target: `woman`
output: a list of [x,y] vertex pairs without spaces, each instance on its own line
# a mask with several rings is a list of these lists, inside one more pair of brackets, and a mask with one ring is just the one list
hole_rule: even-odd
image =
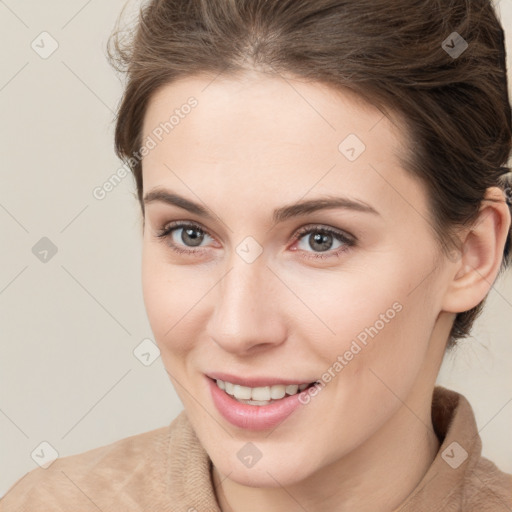
[[481,444],[471,407],[462,395],[434,385],[444,353],[467,335],[494,281],[510,261],[510,187],[511,111],[508,97],[503,32],[489,1],[380,0],[153,0],[142,9],[135,36],[125,45],[118,37],[112,62],[129,75],[116,126],[116,151],[133,169],[143,218],[143,287],[146,310],[166,369],[185,409],[170,425],[54,462],[47,470],[35,469],[13,486],[1,503],[1,510],[244,511],[504,511],[512,509],[512,477],[481,456]]

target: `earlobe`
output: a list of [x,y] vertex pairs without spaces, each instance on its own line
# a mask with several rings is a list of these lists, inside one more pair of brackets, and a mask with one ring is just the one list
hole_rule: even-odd
[[443,310],[452,313],[457,313],[469,310],[476,306],[486,297],[496,278],[502,262],[504,248],[510,228],[511,215],[502,190],[496,186],[488,189],[481,207],[479,215],[470,229],[466,231],[459,260],[454,265],[454,270],[452,280],[447,289],[443,303]]

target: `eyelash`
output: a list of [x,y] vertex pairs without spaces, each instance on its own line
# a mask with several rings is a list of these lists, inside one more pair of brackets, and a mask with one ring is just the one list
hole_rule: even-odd
[[[317,253],[298,250],[300,256],[306,259],[324,259],[332,257],[339,257],[356,245],[356,239],[341,232],[322,225],[316,225],[301,227],[293,236],[294,242],[299,240],[306,235],[318,232],[331,235],[337,240],[345,245],[335,250]],[[190,255],[194,254],[199,255],[205,252],[205,248],[191,249],[183,249],[170,241],[172,232],[181,228],[191,228],[199,231],[213,238],[205,229],[194,223],[178,222],[168,224],[162,229],[157,231],[156,237],[166,243],[175,253]],[[303,252],[309,253],[305,256]]]

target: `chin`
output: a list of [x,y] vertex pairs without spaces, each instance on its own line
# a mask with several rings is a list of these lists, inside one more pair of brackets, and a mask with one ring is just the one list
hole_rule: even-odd
[[[266,462],[263,461],[264,456],[251,468],[240,467],[240,463],[237,458],[236,462],[231,462],[224,457],[220,464],[216,464],[214,459],[214,464],[218,470],[232,481],[243,486],[259,488],[277,488],[295,485],[306,479],[313,473],[313,469],[295,460],[287,460],[288,456],[284,453],[282,457],[278,456],[272,458],[268,458]],[[305,462],[309,457],[306,454],[300,459]]]

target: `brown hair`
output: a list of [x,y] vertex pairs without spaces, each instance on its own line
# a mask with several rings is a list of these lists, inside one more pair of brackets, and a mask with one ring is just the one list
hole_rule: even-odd
[[[142,163],[131,158],[141,146],[143,120],[149,100],[158,88],[180,78],[201,74],[232,74],[252,68],[276,74],[285,72],[304,79],[350,89],[383,111],[390,119],[397,114],[404,124],[408,151],[403,157],[404,167],[425,184],[431,205],[431,222],[436,238],[447,253],[453,246],[455,228],[475,222],[487,188],[494,186],[508,186],[500,178],[510,170],[507,166],[512,144],[512,117],[508,93],[503,29],[489,0],[152,0],[139,9],[136,27],[112,32],[107,49],[110,63],[118,71],[127,74],[127,81],[118,112],[115,134],[116,155],[129,163],[135,179],[143,216]],[[456,316],[448,346],[469,335],[471,326],[483,307],[484,300],[477,307]],[[511,236],[509,232],[500,273],[510,264]]]

